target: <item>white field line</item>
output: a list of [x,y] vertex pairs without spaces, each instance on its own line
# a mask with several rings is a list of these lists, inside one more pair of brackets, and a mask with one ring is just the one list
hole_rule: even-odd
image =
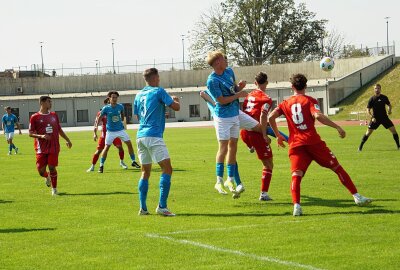
[[221,248],[216,246],[204,244],[197,242],[181,239],[176,239],[172,237],[155,234],[146,234],[147,237],[154,238],[162,239],[174,242],[198,247],[214,251],[233,254],[239,256],[250,258],[256,260],[270,262],[297,268],[313,270],[322,270],[321,268],[317,268],[310,265],[306,265],[294,262],[281,260],[276,258],[264,256],[259,256],[254,254],[242,252],[243,251]]

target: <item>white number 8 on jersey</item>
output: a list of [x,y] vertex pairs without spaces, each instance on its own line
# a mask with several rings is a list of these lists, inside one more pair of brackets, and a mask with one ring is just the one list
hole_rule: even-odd
[[302,115],[301,107],[300,103],[296,103],[291,106],[292,118],[294,123],[297,124],[301,124],[304,120],[303,113]]

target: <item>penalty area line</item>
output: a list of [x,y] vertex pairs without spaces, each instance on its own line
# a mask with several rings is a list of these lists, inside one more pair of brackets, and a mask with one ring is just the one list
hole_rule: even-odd
[[155,234],[145,234],[146,237],[153,238],[162,239],[182,244],[189,245],[215,251],[232,254],[260,261],[270,262],[288,266],[311,270],[324,270],[310,265],[306,265],[294,262],[281,260],[276,258],[265,256],[259,256],[254,254],[243,252],[238,250],[234,250],[222,248],[215,246],[192,241],[183,239],[176,239],[172,237]]

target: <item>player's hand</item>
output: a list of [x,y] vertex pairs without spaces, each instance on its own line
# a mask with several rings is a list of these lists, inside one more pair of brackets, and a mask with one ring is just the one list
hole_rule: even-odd
[[179,102],[179,97],[175,96],[171,96],[171,97],[175,102]]
[[20,129],[19,134],[20,135],[22,135],[22,131]]
[[70,148],[72,147],[72,145],[71,141],[67,141],[66,144],[67,147]]
[[278,135],[277,140],[278,147],[286,148],[284,147],[286,147],[284,143],[285,140],[286,142],[286,140],[282,135]]
[[391,115],[392,111],[391,113],[391,110],[388,110],[388,115]]
[[337,130],[339,134],[339,137],[344,138],[345,138],[346,134],[346,132],[340,127],[338,127]]
[[375,123],[376,121],[376,119],[375,118],[371,118],[371,122]]
[[243,80],[241,80],[238,84],[239,89],[242,90],[244,87],[245,89],[245,87],[247,83],[247,81]]
[[44,134],[43,136],[42,134],[42,139],[46,140],[50,140],[51,138],[52,137],[48,134]]
[[93,136],[93,140],[96,141],[98,137],[97,138],[97,134],[94,134]]

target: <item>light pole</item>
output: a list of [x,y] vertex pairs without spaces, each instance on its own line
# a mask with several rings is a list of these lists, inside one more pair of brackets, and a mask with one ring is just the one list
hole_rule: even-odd
[[98,76],[99,74],[99,60],[95,59],[97,60],[93,60],[96,62],[96,72]]
[[386,28],[387,32],[386,30],[387,34],[387,54],[391,54],[389,52],[389,43],[388,28],[388,22],[390,18],[391,17],[386,17],[383,19],[386,19],[387,29]]
[[181,35],[182,39],[182,50],[183,64],[183,70],[185,70],[185,54],[184,41],[185,35]]
[[43,43],[45,43],[41,41],[40,43],[41,55],[42,69],[42,73],[44,73],[44,67],[43,52]]
[[112,43],[112,53],[113,67],[113,74],[116,74],[115,68],[115,64],[114,51],[114,40],[116,39],[111,39]]

